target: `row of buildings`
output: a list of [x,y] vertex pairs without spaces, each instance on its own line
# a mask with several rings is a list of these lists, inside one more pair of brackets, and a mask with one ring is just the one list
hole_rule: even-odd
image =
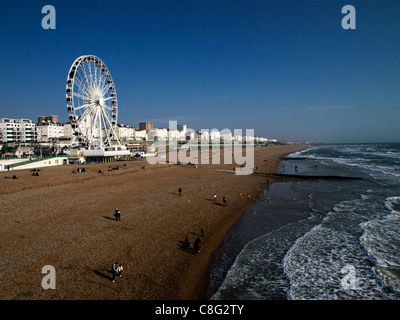
[[[0,143],[27,143],[46,142],[63,141],[67,142],[73,139],[74,134],[70,123],[60,123],[57,116],[40,116],[37,123],[27,119],[18,119],[0,118]],[[244,137],[235,134],[228,130],[223,131],[213,130],[209,131],[207,130],[197,131],[190,129],[185,125],[176,125],[174,129],[158,128],[154,128],[152,122],[141,122],[138,127],[133,127],[123,124],[116,125],[116,134],[121,143],[132,141],[153,141],[171,139],[175,139],[179,141],[193,140],[196,139],[206,141],[212,140],[237,141],[241,142],[248,141],[250,137]],[[258,137],[251,137],[252,140],[256,143],[276,142],[276,140],[270,140],[266,138]]]
[[[53,116],[42,116],[38,117],[38,122],[36,123],[29,119],[20,119],[0,118],[0,143],[23,143],[46,142],[57,140],[71,140],[73,137],[73,130],[70,123],[60,123],[57,116],[51,115]],[[116,131],[117,136],[119,140],[135,141],[136,140],[147,140],[147,132],[153,128],[153,124],[148,122],[139,123],[139,128],[131,127],[122,124],[118,124]]]

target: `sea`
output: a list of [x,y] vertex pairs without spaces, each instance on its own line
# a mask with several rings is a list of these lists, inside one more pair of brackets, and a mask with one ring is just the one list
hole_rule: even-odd
[[312,145],[307,149],[288,156],[280,163],[279,174],[299,175],[298,179],[274,183],[264,190],[259,198],[235,224],[227,234],[221,247],[216,254],[210,273],[209,299],[214,300],[400,300],[400,143],[383,143],[379,144],[330,144]]

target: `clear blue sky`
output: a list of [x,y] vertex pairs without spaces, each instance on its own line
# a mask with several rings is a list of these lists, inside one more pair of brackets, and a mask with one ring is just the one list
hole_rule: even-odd
[[[1,69],[0,104],[0,117],[37,119],[40,115],[58,115],[66,123],[68,115],[65,103],[65,85],[69,68],[76,58],[85,54],[97,55],[106,63],[116,84],[119,107],[119,122],[136,126],[143,121],[153,122],[156,127],[167,127],[170,119],[194,129],[255,129],[255,135],[292,141],[333,142],[375,142],[400,141],[400,0],[303,0],[223,1],[219,0],[107,1],[2,1],[0,17],[0,61]],[[50,4],[56,8],[56,30],[45,30],[41,28],[42,6]],[[341,28],[342,6],[352,4],[356,9],[356,30],[345,30]]]

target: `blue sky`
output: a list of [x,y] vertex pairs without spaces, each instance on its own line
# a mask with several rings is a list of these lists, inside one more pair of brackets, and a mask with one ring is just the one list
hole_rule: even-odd
[[[342,0],[305,0],[223,1],[219,0],[145,1],[4,1],[0,15],[0,62],[2,73],[0,92],[0,117],[37,119],[40,115],[57,115],[66,123],[68,116],[65,103],[65,85],[69,68],[76,58],[85,54],[97,55],[106,63],[115,81],[119,107],[118,121],[135,126],[142,121],[153,122],[156,127],[168,127],[168,120],[175,120],[193,129],[255,129],[255,135],[287,141],[336,142],[377,142],[400,141],[400,2],[396,0]],[[342,7],[349,4],[356,8],[356,30],[345,30],[341,27]],[[42,30],[42,6],[52,4],[56,10],[56,30]]]

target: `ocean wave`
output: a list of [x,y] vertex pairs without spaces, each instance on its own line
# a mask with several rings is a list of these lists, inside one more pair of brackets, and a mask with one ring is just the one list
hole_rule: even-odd
[[[293,201],[283,203],[280,197],[285,194],[293,196],[292,192],[302,191],[308,198],[306,209],[314,219],[291,224],[279,229],[262,235],[240,247],[232,257],[233,261],[228,266],[226,275],[213,299],[278,299],[284,298],[293,299],[363,299],[400,299],[400,240],[400,196],[393,196],[400,194],[400,145],[382,145],[315,146],[288,156],[295,158],[303,157],[311,161],[305,161],[302,170],[313,170],[315,160],[319,172],[360,176],[364,180],[347,182],[317,180],[299,185],[283,184],[285,192],[278,195],[272,186],[269,193],[264,192],[262,196],[269,201],[269,196],[274,196],[276,201],[268,202],[268,206],[279,202],[278,212],[293,210]],[[354,287],[346,287],[344,281],[349,274],[349,269],[354,277]],[[270,206],[267,213],[271,214]],[[307,225],[307,221],[314,222]]]
[[393,213],[400,213],[400,196],[395,196],[393,197],[388,197],[385,202],[385,207]]
[[295,240],[309,230],[316,222],[316,217],[312,217],[285,225],[278,229],[263,235],[247,243],[238,255],[228,272],[223,282],[211,299],[213,300],[230,299],[286,299],[286,295],[289,288],[289,283],[285,273],[281,262],[286,253],[293,244]]
[[[368,219],[380,217],[379,208],[372,204],[373,199],[369,196],[361,196],[358,199],[337,203],[320,224],[298,239],[284,258],[284,267],[292,285],[288,294],[289,299],[397,299],[396,295],[384,290],[379,278],[372,272],[374,264],[370,259],[369,255],[376,254],[375,251],[380,252],[385,260],[391,257],[396,260],[391,262],[390,267],[398,267],[396,253],[400,249],[393,245],[395,239],[387,239],[385,233],[388,229],[384,232],[374,233],[365,232],[365,228],[373,230],[378,226]],[[354,271],[355,283],[354,290],[347,290],[343,286],[344,268],[350,266]],[[363,236],[363,244],[370,249],[368,254],[363,250],[359,240]],[[381,260],[379,265],[388,265]],[[397,233],[393,231],[392,236],[397,237]],[[385,243],[380,247],[375,244]],[[392,226],[397,229],[399,226]]]
[[400,197],[396,196],[386,198],[384,204],[389,213],[389,214],[384,217],[366,222],[361,224],[361,226],[364,231],[360,241],[370,257],[374,260],[376,265],[374,269],[377,274],[383,281],[387,285],[400,293],[400,257],[398,253],[400,250],[400,235],[398,231],[400,228]]

